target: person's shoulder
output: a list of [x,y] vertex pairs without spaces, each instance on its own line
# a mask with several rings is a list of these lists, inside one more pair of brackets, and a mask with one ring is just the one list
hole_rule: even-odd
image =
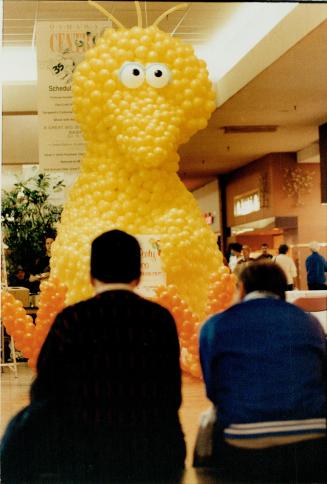
[[75,316],[81,314],[86,314],[86,310],[91,307],[94,306],[95,301],[95,297],[91,297],[91,298],[84,300],[68,305],[62,309],[62,311],[57,314],[65,318]]
[[292,303],[285,301],[285,307],[288,309],[285,312],[285,318],[289,321],[293,321],[296,325],[300,321],[302,321],[305,327],[309,333],[315,334],[319,336],[325,343],[326,336],[322,326],[318,319],[312,314],[303,310],[303,309]]
[[245,303],[242,302],[234,304],[233,305],[223,311],[222,312],[211,315],[205,322],[202,327],[202,329],[205,328],[209,329],[211,327],[217,327],[224,324],[225,322],[229,324],[229,321],[234,319],[237,314],[244,309],[243,304]]
[[238,318],[243,321],[245,317],[248,321],[255,320],[259,317],[265,315],[265,319],[270,313],[272,317],[274,315],[280,314],[287,309],[287,302],[277,297],[260,297],[242,301],[235,309],[235,313],[230,316],[234,318]]
[[139,295],[140,300],[144,306],[145,309],[152,312],[159,314],[165,315],[165,316],[173,319],[173,317],[171,313],[168,309],[157,302],[156,301],[147,299],[140,296]]
[[294,321],[299,321],[297,320],[301,319],[309,321],[312,321],[312,315],[293,303],[286,301],[279,300],[280,302],[280,307],[284,310],[285,316],[285,318],[290,319],[290,318]]

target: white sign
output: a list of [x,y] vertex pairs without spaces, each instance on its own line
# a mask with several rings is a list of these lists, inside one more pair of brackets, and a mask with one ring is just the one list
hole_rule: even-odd
[[242,196],[236,197],[234,199],[234,216],[239,216],[248,214],[260,210],[261,206],[260,201],[260,195],[258,191],[255,191]]
[[38,110],[39,132],[39,162],[41,171],[74,171],[79,170],[80,161],[84,153],[84,141],[79,126],[74,119],[72,111],[72,98],[71,85],[73,72],[78,64],[83,60],[85,51],[93,47],[97,38],[104,29],[111,26],[110,21],[75,22],[38,22],[37,27],[37,52],[38,74]]
[[166,273],[162,270],[160,246],[160,235],[137,235],[136,237],[141,247],[141,280],[137,290],[139,294],[145,297],[155,297],[156,293],[155,291],[159,286],[166,285]]

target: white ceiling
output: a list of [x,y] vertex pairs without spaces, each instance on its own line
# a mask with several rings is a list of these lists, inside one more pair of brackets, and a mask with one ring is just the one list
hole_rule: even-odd
[[[325,21],[267,68],[216,110],[211,119],[207,129],[195,135],[189,144],[184,146],[181,151],[183,160],[182,169],[189,173],[222,173],[243,165],[252,160],[257,159],[271,152],[298,151],[318,140],[318,126],[327,122],[327,21]],[[223,126],[241,126],[273,125],[278,127],[275,132],[224,134]]]
[[[186,175],[208,175],[227,172],[271,152],[298,151],[317,141],[319,125],[327,122],[327,4],[300,4],[279,28],[275,29],[217,84],[219,106],[211,118],[208,128],[194,136],[189,143],[181,148],[181,172]],[[104,19],[98,11],[89,7],[86,1],[28,1],[4,0],[3,39],[5,46],[31,45],[36,20],[79,19]],[[163,21],[160,27],[192,43],[208,42],[217,29],[223,28],[240,4],[231,2],[190,2],[188,10],[176,12]],[[23,158],[37,156],[37,133],[35,116],[20,116],[15,124],[13,116],[3,116],[3,163],[21,163]],[[24,112],[37,104],[34,86],[17,86],[10,93],[5,86],[3,96],[4,111],[17,111],[24,103]],[[105,7],[127,26],[134,26],[136,16],[133,2],[101,2]],[[144,17],[146,12],[149,25],[166,9],[177,4],[177,2],[140,2]],[[222,128],[228,126],[254,126],[277,126],[276,131],[255,133],[225,134]],[[20,101],[23,88],[25,101]],[[26,162],[35,163],[34,159]]]
[[[30,1],[20,0],[4,0],[4,9],[3,42],[5,46],[30,45],[33,37],[35,22],[43,20],[104,20],[104,16],[97,10],[89,5],[87,1],[70,0],[34,0]],[[187,9],[178,11],[166,17],[160,25],[161,29],[177,36],[187,42],[206,42],[215,31],[218,24],[221,29],[241,2],[189,2]],[[97,3],[105,8],[127,27],[132,27],[137,23],[135,6],[133,1],[98,1]],[[165,11],[177,5],[182,2],[166,2],[140,1],[144,24],[150,25]]]

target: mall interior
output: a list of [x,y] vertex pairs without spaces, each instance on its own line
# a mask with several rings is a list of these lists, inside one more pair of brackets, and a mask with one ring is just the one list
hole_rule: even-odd
[[[232,304],[236,281],[228,266],[232,243],[248,248],[251,259],[259,258],[264,244],[273,258],[277,256],[281,245],[286,244],[296,268],[294,288],[287,301],[308,300],[301,309],[316,316],[327,336],[327,290],[309,291],[306,264],[312,241],[318,242],[320,255],[327,260],[327,2],[177,2],[143,1],[3,0],[2,5],[2,144],[1,148],[2,168],[2,291],[13,299],[4,297],[1,356],[2,415],[1,436],[12,417],[29,403],[29,388],[34,379],[37,356],[57,312],[92,295],[88,270],[90,241],[107,230],[120,229],[139,237],[143,256],[150,254],[154,235],[160,247],[151,261],[143,259],[143,264],[157,279],[148,281],[151,291],[142,293],[169,308],[176,320],[181,349],[182,403],[179,413],[187,448],[183,483],[229,482],[191,467],[201,414],[211,406],[203,380],[198,352],[198,334],[202,324],[212,313],[224,311]],[[52,212],[51,222],[34,233],[31,208],[35,179]],[[34,255],[51,257],[43,285],[19,284],[18,271],[33,274]],[[25,260],[14,256],[23,237],[35,253],[25,248]],[[207,280],[210,275],[217,292],[211,305],[205,301],[209,293]],[[142,31],[157,23],[162,35]],[[45,239],[54,239],[52,254],[44,248]],[[16,317],[23,321],[17,331]]]

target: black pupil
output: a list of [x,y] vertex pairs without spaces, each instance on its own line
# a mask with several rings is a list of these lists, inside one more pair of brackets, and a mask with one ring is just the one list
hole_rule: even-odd
[[139,69],[135,68],[133,70],[133,75],[135,76],[139,76],[140,74],[140,73]]
[[154,73],[155,77],[162,77],[163,74],[161,70],[156,70]]

